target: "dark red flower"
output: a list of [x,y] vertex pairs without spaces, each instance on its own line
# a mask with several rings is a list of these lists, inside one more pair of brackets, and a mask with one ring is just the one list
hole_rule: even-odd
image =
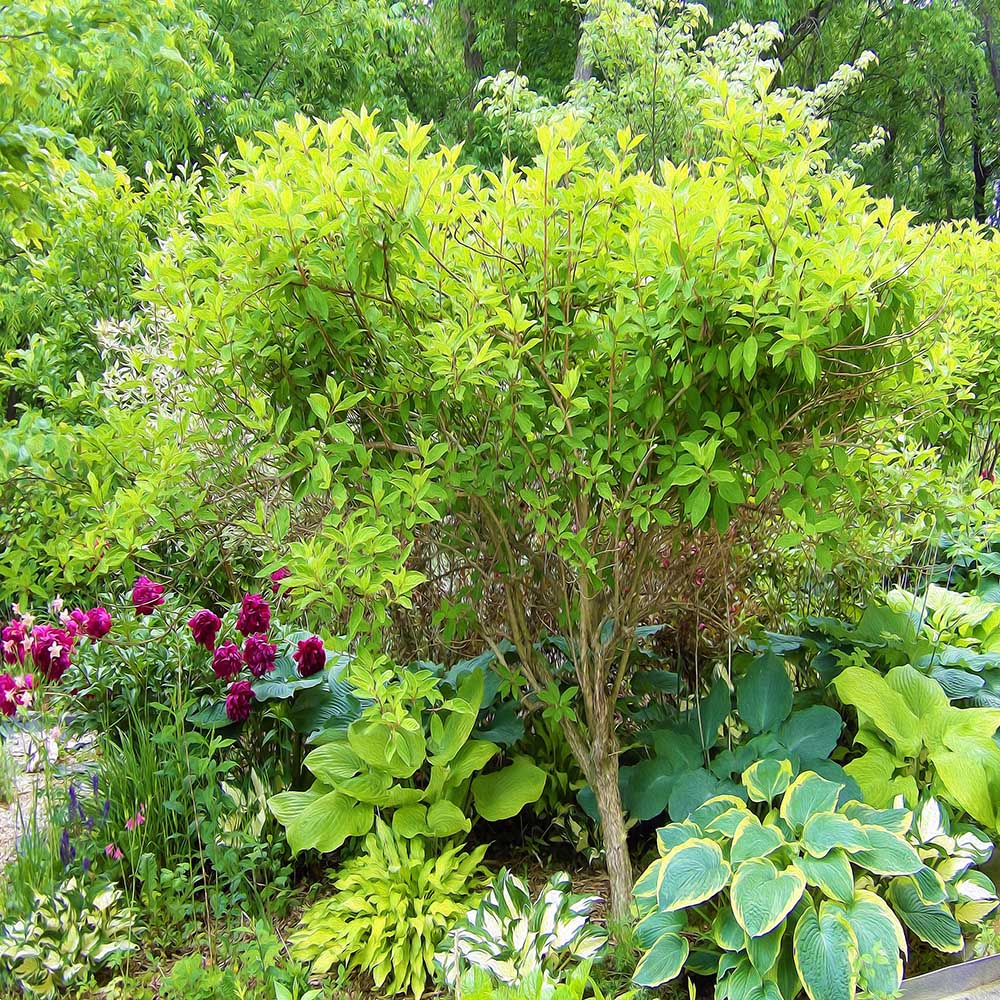
[[73,646],[74,638],[68,631],[44,625],[34,627],[32,634],[31,654],[34,664],[49,681],[58,681],[70,665],[70,654]]
[[92,640],[100,639],[110,631],[112,623],[111,614],[103,607],[99,606],[88,610],[84,616],[83,631]]
[[17,708],[17,703],[15,699],[15,693],[17,690],[17,685],[13,677],[9,673],[0,674],[0,713],[9,718],[15,715]]
[[195,642],[210,651],[214,651],[216,638],[221,627],[221,619],[209,609],[200,609],[188,621]]
[[269,627],[271,614],[269,605],[260,594],[248,594],[244,596],[236,624],[236,629],[245,636],[254,633],[266,633]]
[[214,671],[218,679],[230,679],[239,674],[243,664],[242,654],[238,646],[230,641],[217,648],[214,652],[212,664]]
[[151,614],[155,607],[164,604],[163,593],[165,589],[162,585],[155,583],[145,576],[140,576],[134,585],[132,593],[132,602],[135,607],[137,617]]
[[231,683],[225,704],[226,716],[233,722],[243,722],[249,717],[254,696],[250,681],[244,680]]
[[314,635],[299,641],[297,650],[292,657],[298,664],[298,672],[303,678],[313,675],[324,669],[326,665],[326,655],[324,646],[320,637]]
[[265,635],[261,633],[256,633],[248,636],[244,645],[243,656],[248,668],[255,678],[259,678],[274,669],[277,653],[277,645],[268,643]]
[[25,656],[25,648],[26,630],[20,621],[14,620],[0,632],[0,641],[2,641],[2,660],[8,664],[23,663]]
[[280,583],[281,581],[291,575],[291,571],[286,567],[282,567],[271,574],[270,577],[272,584],[272,590],[275,595],[278,595],[281,590]]

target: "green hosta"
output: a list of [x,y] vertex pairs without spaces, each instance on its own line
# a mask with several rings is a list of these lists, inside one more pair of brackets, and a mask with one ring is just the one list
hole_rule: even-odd
[[391,814],[392,830],[400,837],[448,838],[471,830],[470,808],[491,822],[512,817],[541,794],[546,774],[524,757],[492,773],[480,773],[501,751],[494,742],[471,738],[484,696],[484,673],[477,669],[464,675],[453,698],[443,698],[437,679],[427,670],[406,671],[390,684],[372,683],[373,702],[342,736],[336,735],[305,757],[305,764],[317,780],[308,791],[279,793],[268,804],[285,829],[293,851],[311,848],[326,852],[336,850],[350,837],[364,836],[374,825],[376,808],[383,815]]
[[862,756],[846,765],[845,771],[858,782],[866,801],[878,807],[888,806],[896,795],[902,795],[909,806],[916,806],[919,791],[926,789],[979,822],[996,830],[998,817],[995,803],[1000,800],[1000,750],[993,738],[1000,723],[1000,709],[952,707],[946,694],[934,680],[907,664],[891,669],[884,677],[876,671],[859,667],[847,667],[832,683],[841,701],[856,708],[860,725],[856,741],[868,749]]
[[858,989],[880,997],[895,994],[901,982],[906,945],[903,924],[932,947],[945,952],[960,951],[963,939],[941,879],[906,839],[914,817],[905,809],[876,809],[853,800],[844,802],[844,786],[810,771],[793,778],[793,767],[785,760],[761,760],[742,776],[748,803],[736,796],[718,795],[699,807],[684,821],[658,830],[659,856],[640,877],[634,891],[642,918],[636,931],[644,951],[633,978],[638,985],[656,987],[677,977],[682,971],[717,976],[717,1000],[793,1000],[803,988],[811,1000],[851,1000]]
[[66,989],[84,984],[98,968],[116,965],[137,946],[132,941],[136,928],[133,911],[121,906],[122,892],[107,886],[80,886],[71,878],[49,897],[38,897],[35,911],[26,919],[4,925],[0,934],[0,964],[6,967],[25,993],[49,999]]
[[504,868],[477,908],[469,912],[463,921],[452,929],[436,958],[450,987],[455,988],[467,970],[483,970],[500,983],[515,984],[539,972],[549,982],[559,982],[570,965],[595,958],[606,944],[607,935],[603,928],[590,922],[589,916],[600,899],[594,896],[571,895],[571,879],[564,873],[557,873],[550,878],[539,898],[533,902],[528,886]]
[[408,992],[419,998],[432,975],[434,954],[448,930],[467,910],[483,887],[485,874],[480,865],[486,847],[467,853],[456,847],[442,852],[428,851],[422,838],[403,839],[379,819],[373,832],[366,839],[363,852],[345,864],[337,877],[337,894],[311,907],[303,916],[300,928],[292,935],[292,953],[296,958],[311,962],[315,973],[321,974],[337,966],[369,972],[381,995]]
[[[909,838],[926,865],[935,871],[946,890],[956,918],[961,925],[977,933],[984,919],[1000,905],[995,886],[989,877],[974,867],[985,864],[993,854],[993,843],[982,831],[973,827],[952,824],[946,809],[932,796],[917,807]],[[897,808],[903,805],[901,797],[896,803]]]

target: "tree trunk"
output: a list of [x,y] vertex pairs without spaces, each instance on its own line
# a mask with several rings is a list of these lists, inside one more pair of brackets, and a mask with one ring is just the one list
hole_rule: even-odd
[[975,81],[972,81],[970,90],[972,154],[973,178],[974,182],[973,201],[973,213],[976,220],[983,222],[987,218],[986,205],[986,189],[988,177],[988,172],[983,160],[981,138],[981,127],[979,111],[979,96]]
[[596,19],[597,12],[595,7],[590,7],[586,12],[581,22],[577,56],[573,78],[574,82],[583,82],[591,79],[593,74],[593,68],[590,62],[586,57],[584,47],[585,30],[588,23]]
[[623,922],[628,919],[632,905],[633,872],[628,848],[625,818],[619,787],[619,771],[617,749],[599,740],[595,744],[591,754],[592,768],[592,786],[596,797],[605,849],[606,865],[610,883],[610,904],[612,918]]

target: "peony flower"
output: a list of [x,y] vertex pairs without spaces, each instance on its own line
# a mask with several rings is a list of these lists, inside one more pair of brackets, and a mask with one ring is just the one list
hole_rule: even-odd
[[225,704],[226,715],[233,722],[243,722],[249,717],[253,700],[255,696],[250,682],[246,680],[242,680],[231,683]]
[[15,714],[17,709],[17,703],[15,699],[15,694],[17,686],[13,677],[9,673],[0,674],[0,713],[11,719]]
[[112,623],[110,614],[104,607],[98,606],[87,611],[84,616],[83,633],[93,640],[100,639],[110,631]]
[[58,681],[70,665],[70,653],[73,646],[74,638],[68,631],[41,624],[32,631],[31,655],[34,664],[49,681]]
[[132,601],[135,608],[137,617],[151,614],[156,606],[162,605],[164,601],[163,597],[164,587],[152,581],[147,577],[143,575],[136,580],[132,593]]
[[269,605],[260,594],[248,594],[244,596],[236,624],[236,629],[245,636],[254,633],[266,633],[269,627],[271,614]]
[[60,621],[69,635],[75,637],[79,635],[84,631],[85,619],[85,613],[78,607],[69,612],[63,611],[60,615]]
[[287,567],[283,567],[270,574],[270,578],[272,583],[272,591],[276,596],[281,592],[280,582],[284,579],[291,575],[291,571]]
[[214,650],[212,665],[218,679],[229,679],[238,675],[243,665],[242,655],[238,646],[231,642],[228,642]]
[[28,707],[32,704],[34,683],[33,675],[29,673],[22,676],[14,677],[15,685],[14,700],[16,705],[20,707]]
[[326,665],[326,655],[324,646],[320,637],[314,635],[298,642],[298,648],[292,658],[298,663],[298,672],[303,678],[313,675],[324,669]]
[[264,634],[260,633],[254,633],[247,637],[243,651],[244,660],[254,677],[259,678],[274,669],[277,653],[277,645],[268,643]]
[[2,660],[8,664],[23,663],[25,656],[26,629],[21,621],[14,620],[0,632],[0,638],[3,653]]
[[214,651],[216,638],[221,626],[221,619],[209,609],[201,609],[190,618],[188,623],[196,643],[203,646],[210,651]]

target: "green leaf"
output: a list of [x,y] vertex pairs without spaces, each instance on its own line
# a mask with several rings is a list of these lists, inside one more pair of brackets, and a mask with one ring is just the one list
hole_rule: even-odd
[[784,919],[778,926],[766,934],[748,939],[747,946],[747,953],[754,967],[762,977],[767,976],[777,961],[786,924]]
[[722,906],[713,920],[712,931],[714,939],[717,945],[725,951],[738,952],[745,950],[747,939],[745,932],[737,920],[730,906]]
[[849,859],[844,850],[834,849],[822,857],[814,857],[807,854],[797,859],[796,864],[803,873],[808,884],[820,888],[827,897],[849,903],[854,897],[854,882],[853,873]]
[[780,830],[771,825],[762,825],[754,814],[749,814],[738,827],[734,835],[730,850],[730,861],[734,866],[753,858],[763,858],[784,846],[786,842]]
[[754,734],[776,729],[788,716],[791,710],[793,692],[783,659],[771,652],[766,652],[752,661],[745,676],[736,685],[737,705],[740,718]]
[[961,928],[944,903],[927,904],[919,894],[916,882],[912,876],[903,876],[892,879],[887,894],[888,902],[906,926],[918,937],[939,951],[953,953],[961,951],[963,944]]
[[447,800],[441,800],[430,805],[427,810],[427,827],[431,836],[441,838],[453,836],[461,832],[469,832],[471,828],[471,822],[458,806]]
[[871,827],[866,831],[871,848],[854,853],[852,860],[859,866],[880,875],[905,875],[915,873],[923,867],[923,863],[917,853],[905,839],[880,827]]
[[394,832],[400,837],[407,839],[426,836],[430,833],[427,820],[427,806],[420,804],[413,804],[400,807],[394,812],[391,825]]
[[759,937],[774,929],[789,914],[801,897],[805,888],[805,877],[796,867],[791,866],[780,873],[770,860],[764,858],[745,861],[736,869],[730,894],[731,904],[737,920],[751,938]]
[[303,764],[317,779],[333,786],[359,774],[363,766],[362,760],[345,741],[336,740],[319,747],[309,753],[304,759]]
[[287,823],[285,829],[289,845],[294,853],[307,849],[314,849],[326,853],[336,850],[350,837],[362,836],[369,831],[374,821],[374,811],[371,805],[356,802],[337,792],[330,792],[315,800]]
[[873,748],[860,757],[845,765],[845,772],[857,782],[867,803],[874,807],[883,808],[890,804],[893,796],[891,782],[897,763],[891,754],[879,748]]
[[450,785],[457,786],[479,771],[500,752],[500,748],[494,743],[485,740],[475,739],[467,742],[452,759],[448,768],[449,775],[448,780]]
[[743,783],[751,800],[755,802],[770,802],[787,789],[793,778],[793,768],[788,760],[765,759],[754,763],[743,774]]
[[803,761],[828,757],[835,747],[843,729],[843,720],[836,710],[827,706],[817,705],[793,713],[781,726],[776,734],[779,741],[789,753],[793,754]]
[[785,792],[779,810],[781,818],[794,830],[800,830],[812,815],[819,812],[831,812],[835,809],[842,785],[827,780],[812,772],[805,772],[797,777]]
[[719,844],[705,839],[695,839],[671,849],[657,864],[661,865],[657,874],[657,900],[660,909],[668,912],[692,906],[712,897],[728,884],[731,872],[729,864],[724,860]]
[[836,847],[852,854],[870,847],[869,837],[860,823],[841,814],[833,812],[820,812],[812,814],[805,823],[801,838],[802,847],[814,857],[821,858]]
[[426,747],[422,730],[413,731],[395,728],[380,720],[361,719],[354,722],[348,727],[348,739],[351,747],[361,759],[376,769],[386,771],[395,778],[409,778],[424,763]]
[[929,758],[937,772],[937,776],[947,793],[948,797],[978,822],[992,828],[997,825],[997,814],[994,806],[989,775],[981,762],[968,754],[944,749],[931,752]]
[[873,893],[859,890],[855,899],[844,906],[845,915],[853,930],[858,943],[859,961],[859,978],[861,987],[874,996],[884,997],[895,996],[899,991],[903,973],[902,955],[906,954],[906,942],[903,929],[895,915],[882,899]]
[[948,708],[950,704],[948,697],[937,682],[908,664],[904,664],[889,670],[885,677],[887,685],[894,691],[901,695],[912,713],[919,718],[927,716],[935,711]]
[[633,976],[633,982],[640,986],[654,988],[672,980],[678,976],[689,954],[689,947],[687,939],[676,933],[664,933],[640,959]]
[[841,910],[828,903],[823,903],[818,914],[811,906],[805,909],[799,919],[794,932],[794,952],[795,964],[804,988],[810,1000],[854,1000],[857,983],[858,943],[854,931]]
[[472,789],[476,810],[486,820],[492,822],[510,818],[518,814],[526,804],[537,801],[544,788],[547,774],[525,757],[519,757],[511,765],[496,772],[479,776],[472,781]]
[[852,705],[876,726],[896,747],[903,756],[914,756],[920,749],[920,722],[902,695],[891,687],[882,676],[872,670],[859,667],[847,667],[833,682],[839,698],[847,705]]

